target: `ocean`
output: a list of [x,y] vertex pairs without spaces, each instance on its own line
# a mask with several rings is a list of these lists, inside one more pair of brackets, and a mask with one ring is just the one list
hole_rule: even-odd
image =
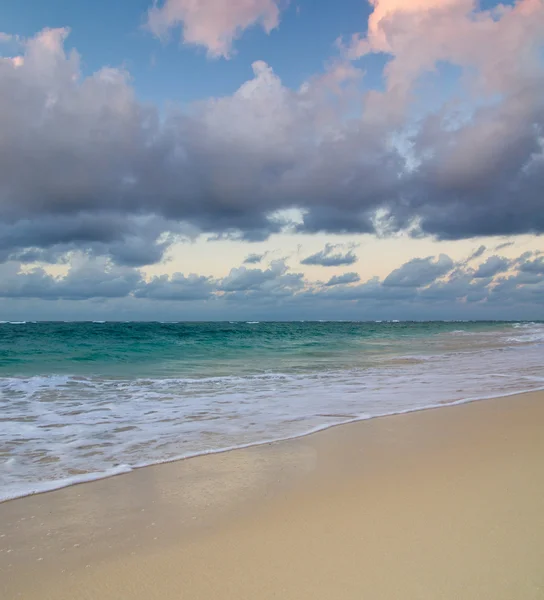
[[544,323],[476,322],[216,322],[212,323],[68,322],[1,322],[0,327],[0,501],[130,471],[135,468],[176,459],[305,435],[337,424],[544,388]]

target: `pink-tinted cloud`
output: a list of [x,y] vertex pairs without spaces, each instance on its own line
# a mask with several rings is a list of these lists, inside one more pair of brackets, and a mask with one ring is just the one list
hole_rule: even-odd
[[2,62],[7,63],[16,68],[21,67],[24,63],[24,57],[20,56],[17,56],[13,57],[0,57],[0,62]]
[[[388,19],[394,18],[396,14],[413,15],[424,14],[436,10],[441,10],[456,5],[467,4],[471,4],[471,0],[370,0],[370,4],[375,7],[368,21],[367,46],[368,50],[373,50],[390,51],[391,47],[387,39],[386,30]],[[355,52],[365,51],[362,45],[359,49],[354,48]]]
[[156,4],[148,11],[148,26],[155,35],[162,37],[171,29],[180,25],[183,29],[183,43],[204,46],[210,57],[230,57],[233,42],[240,37],[244,30],[255,25],[260,25],[268,33],[279,25],[279,0],[165,0],[161,6]]
[[500,5],[489,11],[480,11],[477,0],[371,0],[374,9],[369,19],[366,35],[355,35],[346,49],[346,55],[353,60],[374,52],[390,53],[392,57],[384,72],[387,87],[386,94],[374,94],[369,97],[369,109],[374,104],[379,106],[379,112],[383,115],[384,103],[389,106],[388,119],[403,116],[415,82],[424,72],[433,70],[439,62],[449,62],[462,68],[471,75],[472,92],[485,96],[513,92],[537,70],[540,57],[535,50],[544,42],[544,0],[520,0],[513,6]]
[[[14,35],[3,32],[0,31],[0,44],[4,44],[16,47],[19,47],[22,41],[19,35]],[[9,57],[0,57],[0,62],[15,67],[20,67],[24,62],[24,58],[20,55]]]

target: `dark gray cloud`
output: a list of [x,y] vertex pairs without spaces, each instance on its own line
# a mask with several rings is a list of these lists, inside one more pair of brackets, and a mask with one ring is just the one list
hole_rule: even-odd
[[7,298],[35,298],[45,300],[56,300],[60,299],[81,300],[100,298],[125,298],[142,284],[142,277],[138,271],[123,267],[107,266],[102,263],[96,264],[87,264],[72,267],[65,277],[55,277],[47,273],[41,268],[34,269],[28,272],[20,273],[17,263],[6,263],[0,272],[0,297]]
[[542,305],[544,294],[544,275],[528,274],[520,271],[520,273],[506,277],[499,278],[498,283],[491,288],[487,297],[487,303],[498,305],[508,305],[513,306],[521,304],[533,304]]
[[507,241],[509,242],[504,242],[495,246],[494,251],[498,251],[514,245],[514,242],[512,241]]
[[542,160],[541,131],[544,124],[544,103],[536,98],[544,91],[544,79],[541,74],[534,81],[519,83],[522,87],[508,91],[503,102],[483,107],[475,111],[470,123],[453,131],[444,131],[436,117],[430,117],[414,139],[417,151],[433,150],[422,162],[411,182],[413,196],[408,199],[408,205],[419,212],[421,230],[444,239],[455,239],[489,235],[511,235],[542,232],[544,227],[544,213],[537,209],[542,200],[538,190],[544,183],[544,164]]
[[329,281],[325,283],[325,286],[330,287],[338,285],[350,284],[351,283],[356,283],[360,281],[360,277],[357,273],[353,272],[349,272],[338,276],[333,276]]
[[314,254],[307,257],[300,261],[302,265],[316,265],[328,267],[351,265],[357,262],[358,258],[354,253],[352,249],[342,252],[342,246],[330,244],[326,244],[324,249]]
[[435,257],[417,258],[409,261],[389,274],[384,280],[383,285],[387,287],[411,287],[415,288],[429,284],[448,273],[454,267],[454,263],[450,257],[442,253],[435,261]]
[[513,277],[513,281],[515,281],[516,285],[531,285],[536,284],[542,282],[544,275],[544,271],[540,272],[529,272],[521,271]]
[[68,215],[42,215],[37,219],[27,218],[13,222],[0,223],[0,261],[11,260],[27,262],[43,262],[56,263],[65,261],[68,253],[76,251],[84,251],[92,255],[109,257],[118,264],[128,266],[141,266],[158,262],[163,258],[165,252],[173,241],[190,239],[191,229],[177,222],[169,222],[161,217],[153,216],[142,217],[103,211],[98,211]]
[[224,295],[223,299],[227,302],[229,306],[240,307],[251,307],[272,308],[280,304],[297,304],[302,297],[301,291],[305,286],[305,282],[301,273],[286,273],[255,284],[248,288],[243,290],[235,290]]
[[18,262],[25,264],[40,262],[52,264],[68,264],[70,260],[70,253],[75,248],[64,246],[58,246],[51,248],[38,248],[30,246],[22,250],[13,252],[6,252],[1,262],[8,260]]
[[541,209],[544,178],[541,141],[544,124],[544,78],[540,70],[518,76],[497,102],[482,106],[453,128],[447,107],[425,119],[407,143],[396,146],[389,141],[406,123],[390,121],[382,115],[349,118],[343,107],[361,73],[353,67],[334,65],[295,91],[286,88],[265,63],[254,63],[255,76],[231,96],[198,102],[185,111],[173,108],[160,115],[156,107],[138,102],[126,71],[108,68],[82,78],[77,54],[63,52],[65,30],[46,31],[24,43],[24,62],[0,61],[0,260],[29,259],[33,254],[45,260],[62,260],[63,253],[77,250],[108,257],[120,265],[137,266],[160,261],[173,240],[202,231],[216,236],[251,241],[263,240],[289,223],[281,211],[298,207],[303,220],[295,226],[299,232],[389,233],[408,228],[416,235],[433,235],[441,239],[544,232],[544,213]]
[[485,278],[492,277],[497,274],[506,271],[510,268],[512,262],[506,258],[494,255],[489,257],[486,261],[479,266],[474,275],[477,278]]
[[193,301],[209,299],[215,289],[215,282],[210,278],[193,274],[186,277],[182,273],[176,273],[170,277],[164,275],[152,278],[148,283],[142,282],[134,291],[134,296],[138,298],[144,298],[158,300]]
[[291,288],[294,284],[298,284],[302,279],[302,275],[298,274],[287,274],[288,268],[283,260],[276,260],[271,262],[270,266],[267,270],[259,269],[250,269],[243,266],[241,267],[232,269],[228,276],[223,279],[219,282],[219,290],[225,292],[245,292],[256,291],[268,293],[273,293],[285,288]]
[[475,279],[472,274],[457,270],[448,279],[434,282],[424,289],[418,292],[418,298],[423,301],[429,304],[440,302],[451,302],[452,298],[459,300],[463,299],[467,302],[472,303],[484,301],[489,292],[488,286],[492,282],[492,278],[484,279]]
[[[180,319],[178,305],[183,302],[183,318],[206,319],[240,319],[379,318],[397,319],[462,318],[520,318],[544,319],[544,270],[542,261],[524,255],[512,260],[512,274],[481,277],[469,266],[457,265],[446,255],[409,261],[381,280],[376,277],[362,283],[355,272],[333,277],[325,284],[305,280],[302,274],[291,272],[283,261],[273,261],[267,269],[234,268],[224,279],[178,273],[145,279],[139,269],[114,265],[110,260],[90,258],[80,254],[74,257],[66,275],[55,277],[40,269],[21,270],[22,263],[8,262],[0,266],[0,305],[4,319],[23,320],[41,318],[144,318],[156,320],[159,309],[161,320]],[[54,310],[44,306],[54,304]]]
[[532,260],[527,260],[522,261],[519,265],[519,269],[524,272],[537,274],[538,275],[544,275],[544,255],[539,257]]
[[265,257],[267,253],[263,253],[261,254],[250,254],[245,258],[244,263],[245,264],[257,264],[261,262]]
[[485,253],[487,249],[485,245],[480,245],[477,249],[473,251],[471,255],[467,258],[466,263],[467,263],[481,256]]

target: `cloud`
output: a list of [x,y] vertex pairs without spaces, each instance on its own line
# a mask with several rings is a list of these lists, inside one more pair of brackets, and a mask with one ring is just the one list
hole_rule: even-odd
[[162,319],[179,319],[179,305],[183,302],[184,318],[205,319],[282,319],[341,318],[366,319],[493,318],[506,319],[519,318],[544,319],[544,263],[524,255],[512,260],[515,270],[511,275],[478,277],[472,268],[462,264],[449,271],[453,261],[445,255],[416,259],[403,264],[382,280],[376,277],[360,283],[356,272],[333,277],[325,284],[305,280],[302,274],[292,272],[283,261],[274,261],[268,269],[234,268],[223,280],[196,274],[186,275],[179,273],[145,279],[139,269],[117,266],[106,258],[89,258],[80,254],[73,258],[71,265],[64,276],[55,276],[40,268],[23,269],[21,264],[12,261],[0,265],[0,294],[4,318],[18,320],[42,318],[55,319],[78,318],[137,318],[156,319],[158,301]]
[[337,276],[333,276],[329,281],[324,284],[325,286],[330,287],[339,285],[343,285],[352,283],[356,283],[360,281],[360,277],[357,273],[353,272],[349,272],[342,275]]
[[0,223],[0,262],[4,260],[20,260],[24,262],[63,262],[68,252],[82,250],[92,255],[106,255],[119,264],[129,266],[143,266],[161,261],[168,247],[175,241],[187,240],[191,238],[191,229],[179,223],[151,215],[147,216],[125,215],[121,213],[102,211],[88,211],[80,213],[63,215],[41,215],[40,219],[29,216],[10,222]]
[[418,292],[418,299],[430,306],[437,303],[451,303],[453,299],[455,302],[478,303],[484,303],[490,292],[489,286],[492,282],[492,278],[484,279],[475,279],[472,274],[457,269],[449,278],[431,283],[429,286],[423,289]]
[[481,256],[485,253],[487,249],[485,245],[481,245],[467,258],[466,263],[467,263]]
[[197,0],[164,0],[161,6],[155,4],[149,9],[147,24],[149,28],[155,35],[162,37],[171,29],[181,25],[183,29],[182,39],[185,44],[197,45],[205,47],[209,56],[230,58],[233,43],[249,27],[260,25],[268,33],[278,26],[280,11],[278,0]]
[[257,264],[261,262],[265,257],[267,253],[262,253],[264,254],[249,254],[244,260],[244,264]]
[[166,275],[159,276],[152,278],[148,283],[142,283],[134,292],[135,298],[144,298],[156,300],[163,300],[186,301],[206,300],[210,298],[215,288],[214,282],[210,277],[200,276],[192,274],[187,277],[180,273],[175,273],[170,277]]
[[434,257],[420,258],[416,258],[409,261],[389,274],[384,280],[383,285],[387,287],[421,287],[429,284],[448,273],[453,268],[454,264],[453,260],[448,256],[444,254],[440,254],[436,261]]
[[220,285],[220,289],[226,292],[233,292],[246,291],[259,288],[267,282],[272,281],[285,274],[288,269],[283,260],[276,260],[271,263],[270,268],[266,270],[256,269],[249,269],[245,267],[241,267],[232,269],[228,276],[223,279]]
[[[104,256],[120,265],[137,266],[161,261],[172,243],[203,233],[240,240],[263,240],[287,227],[299,233],[375,233],[385,236],[400,231],[444,240],[544,232],[541,192],[544,186],[544,75],[539,52],[544,42],[544,8],[541,1],[525,0],[490,11],[480,11],[469,1],[434,3],[377,1],[368,35],[353,40],[363,44],[354,55],[387,51],[391,58],[384,72],[385,90],[365,91],[363,71],[343,57],[329,62],[323,72],[307,79],[297,90],[286,87],[268,64],[256,60],[252,77],[230,96],[205,99],[182,110],[177,106],[160,113],[156,106],[138,102],[128,71],[109,67],[83,77],[77,52],[64,49],[68,29],[47,29],[19,44],[22,54],[0,63],[0,260],[27,259],[33,253],[45,260],[63,260],[67,252],[83,251],[92,256]],[[421,76],[439,68],[441,61],[461,68],[457,97],[449,97],[435,110],[422,105],[414,112]],[[301,216],[294,221],[284,216],[291,211]],[[249,13],[259,16],[257,1]],[[164,11],[168,2],[152,10]]]
[[[127,72],[107,67],[84,79],[79,72],[79,55],[64,52],[65,29],[45,30],[25,43],[24,66],[0,65],[0,125],[2,132],[0,151],[7,157],[0,165],[1,220],[10,235],[2,236],[5,257],[29,247],[75,246],[101,250],[126,263],[155,261],[173,238],[163,235],[191,231],[201,231],[253,240],[264,239],[284,226],[275,214],[293,203],[293,196],[314,194],[311,172],[301,180],[297,172],[321,168],[306,161],[297,165],[297,156],[315,152],[306,143],[324,107],[320,87],[339,80],[337,74],[326,84],[316,81],[300,92],[288,91],[265,63],[254,63],[255,77],[241,86],[233,96],[200,102],[189,113],[171,112],[160,119],[156,108],[137,103]],[[140,245],[151,246],[150,257],[129,258]]]
[[508,241],[510,242],[504,242],[495,246],[494,250],[497,251],[501,250],[514,245],[514,242],[512,241]]
[[543,230],[543,222],[537,214],[538,188],[542,185],[543,169],[541,134],[544,113],[542,100],[543,78],[541,50],[544,39],[544,4],[539,0],[520,0],[513,6],[502,5],[486,12],[479,9],[476,0],[375,0],[366,36],[355,36],[345,51],[352,60],[374,52],[386,52],[391,58],[384,71],[386,90],[370,93],[367,99],[367,117],[402,128],[407,125],[407,114],[422,76],[436,69],[442,64],[458,67],[461,72],[456,95],[421,120],[416,133],[406,138],[416,168],[404,187],[403,200],[406,216],[400,206],[392,209],[395,226],[405,225],[417,211],[419,230],[447,240],[482,235],[512,235]]
[[479,278],[485,278],[492,277],[499,273],[506,271],[510,268],[512,262],[505,258],[494,255],[488,258],[484,263],[479,266],[474,275],[474,277]]
[[541,256],[533,260],[524,260],[519,266],[520,271],[528,273],[533,273],[539,275],[544,275],[544,257]]
[[[490,10],[479,10],[479,3],[475,0],[371,0],[374,9],[369,18],[367,36],[354,35],[347,50],[351,58],[358,58],[370,53],[384,52],[392,55],[393,59],[386,68],[387,86],[386,100],[405,101],[414,81],[425,71],[430,71],[441,61],[476,69],[477,84],[480,89],[487,92],[510,92],[513,85],[519,84],[533,69],[538,68],[539,55],[533,53],[535,43],[542,42],[543,34],[544,10],[540,0],[519,0],[512,6],[501,5]],[[499,45],[494,51],[490,51],[490,43]]]
[[26,272],[20,272],[18,263],[8,263],[1,269],[0,286],[0,297],[7,298],[38,298],[44,300],[56,300],[60,299],[79,300],[102,298],[120,298],[128,296],[141,282],[141,274],[131,269],[109,265],[101,261],[72,266],[65,277],[54,277],[41,268],[36,268]]
[[324,249],[314,254],[307,257],[300,261],[302,265],[317,265],[326,267],[330,267],[347,265],[351,265],[358,261],[358,258],[351,248],[346,252],[341,252],[342,246],[340,245],[326,244]]

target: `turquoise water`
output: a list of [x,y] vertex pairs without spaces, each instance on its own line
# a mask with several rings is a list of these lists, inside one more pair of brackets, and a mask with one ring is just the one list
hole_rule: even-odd
[[341,322],[295,323],[0,323],[0,500],[126,471],[143,465],[240,446],[293,437],[343,422],[544,387],[544,324],[538,323],[479,322],[377,323]]
[[202,377],[283,371],[294,372],[309,372],[322,369],[353,367],[375,360],[376,355],[397,354],[400,348],[425,351],[428,343],[436,342],[436,336],[462,329],[471,332],[494,332],[512,326],[507,323],[447,323],[441,322],[407,323],[313,322],[303,323],[84,323],[48,323],[2,324],[0,331],[0,376],[68,374],[116,376],[147,376]]

